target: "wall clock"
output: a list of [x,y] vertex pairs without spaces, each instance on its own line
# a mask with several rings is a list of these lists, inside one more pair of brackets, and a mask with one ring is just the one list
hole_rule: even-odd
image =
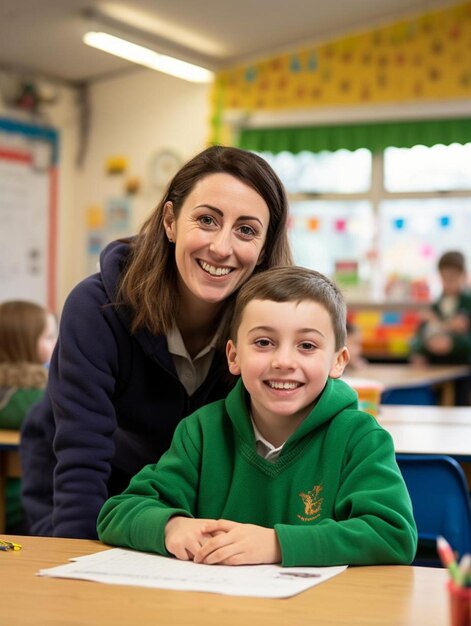
[[152,155],[150,161],[150,180],[153,187],[157,189],[164,189],[181,166],[183,164],[182,159],[178,153],[171,149],[162,149]]

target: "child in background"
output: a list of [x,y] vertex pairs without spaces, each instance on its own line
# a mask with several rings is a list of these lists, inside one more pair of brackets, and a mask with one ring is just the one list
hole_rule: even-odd
[[411,345],[410,362],[417,364],[464,364],[471,363],[471,293],[465,289],[467,277],[464,255],[458,251],[450,251],[443,254],[438,261],[438,269],[442,286],[442,293],[439,298],[422,316],[422,321]]
[[409,496],[396,463],[392,438],[370,414],[359,411],[356,393],[340,379],[349,358],[346,346],[346,305],[337,287],[320,273],[299,267],[280,267],[255,275],[241,288],[236,301],[231,331],[226,351],[230,372],[242,377],[226,398],[201,408],[179,424],[170,447],[157,464],[146,466],[132,479],[126,491],[107,500],[99,513],[97,528],[103,542],[207,564],[235,565],[280,562],[284,566],[328,566],[340,564],[409,564],[415,555],[417,535]]
[[[422,315],[422,321],[414,338],[411,343],[411,353],[409,359],[412,364],[419,365],[429,364],[436,365],[471,364],[471,293],[467,288],[467,276],[465,258],[460,251],[448,251],[441,256],[438,262],[438,269],[442,286],[442,293],[437,301],[426,311]],[[469,376],[455,380],[455,405],[462,406],[467,406],[471,404],[471,379]]]
[[[47,380],[47,370],[45,366],[48,365],[56,340],[56,322],[54,316],[36,303],[25,301],[8,301],[0,304],[0,429],[19,429],[26,413],[30,407],[42,398]],[[8,479],[6,490],[6,532],[13,534],[24,534],[27,530],[25,525],[20,496],[20,479]]]

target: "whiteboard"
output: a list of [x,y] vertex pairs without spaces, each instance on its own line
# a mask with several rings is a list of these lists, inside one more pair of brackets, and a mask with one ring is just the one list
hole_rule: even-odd
[[0,118],[0,302],[13,299],[33,300],[55,312],[56,217],[58,133],[53,129]]

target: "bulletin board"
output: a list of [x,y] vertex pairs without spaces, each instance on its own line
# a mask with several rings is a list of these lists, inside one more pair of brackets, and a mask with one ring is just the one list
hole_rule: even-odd
[[31,300],[45,306],[52,311],[56,311],[56,255],[57,209],[58,145],[58,133],[53,128],[0,118],[0,301],[15,299]]

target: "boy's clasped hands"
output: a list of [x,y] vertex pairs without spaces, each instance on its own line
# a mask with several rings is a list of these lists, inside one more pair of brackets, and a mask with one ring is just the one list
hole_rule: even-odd
[[227,565],[239,565],[277,563],[281,562],[281,551],[275,530],[252,524],[246,524],[223,519],[216,520],[206,519],[197,519],[180,516],[175,516],[168,521],[165,528],[165,544],[168,551],[180,560],[192,560],[196,563]]

